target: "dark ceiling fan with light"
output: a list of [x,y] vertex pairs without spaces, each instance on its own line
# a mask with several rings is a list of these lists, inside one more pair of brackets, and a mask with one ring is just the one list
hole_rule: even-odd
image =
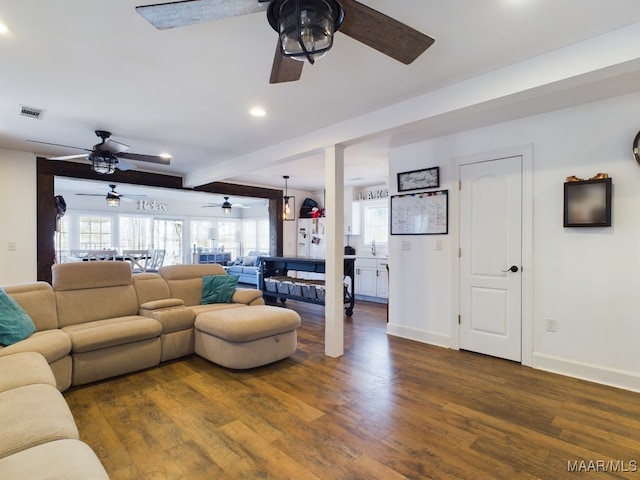
[[95,134],[102,140],[91,149],[82,148],[33,140],[27,140],[27,141],[40,144],[57,146],[79,150],[83,150],[88,153],[75,154],[63,156],[49,157],[49,159],[56,160],[67,160],[83,158],[87,158],[92,163],[92,168],[96,173],[103,174],[113,174],[116,169],[123,171],[135,169],[136,167],[124,159],[167,165],[170,165],[170,156],[160,156],[131,153],[125,152],[131,147],[111,139],[111,133],[103,130],[96,130]]
[[270,83],[294,82],[300,78],[304,61],[311,63],[325,55],[332,46],[334,33],[339,31],[372,48],[405,64],[410,64],[435,42],[433,38],[355,0],[185,0],[176,2],[139,6],[135,10],[158,29],[167,29],[254,13],[266,10],[268,22],[279,35],[279,40],[271,71]]
[[238,203],[233,203],[229,202],[229,197],[225,195],[224,200],[225,200],[222,204],[214,203],[209,203],[202,206],[202,208],[221,207],[225,214],[230,214],[232,208],[237,208],[246,209],[251,208],[251,206]]
[[138,199],[142,199],[147,197],[147,195],[139,195],[121,194],[116,191],[116,184],[108,184],[111,190],[107,192],[106,197],[104,193],[98,193],[94,194],[90,193],[76,193],[76,195],[82,196],[86,196],[105,197],[107,206],[114,207],[118,207],[121,199],[131,200]]

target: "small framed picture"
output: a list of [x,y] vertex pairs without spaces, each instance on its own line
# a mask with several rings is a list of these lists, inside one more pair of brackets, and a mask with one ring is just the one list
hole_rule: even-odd
[[432,167],[424,169],[398,173],[397,175],[398,189],[399,192],[406,191],[432,188],[436,188],[440,186],[439,181],[439,167]]
[[612,211],[611,207],[612,189],[612,183],[611,178],[569,182],[564,183],[564,227],[608,227],[612,225]]

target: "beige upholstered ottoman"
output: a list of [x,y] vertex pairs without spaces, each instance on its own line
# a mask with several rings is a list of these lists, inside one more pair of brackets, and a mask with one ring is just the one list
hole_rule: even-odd
[[240,308],[226,309],[200,313],[195,319],[195,353],[219,365],[234,369],[246,369],[268,364],[286,358],[295,352],[297,344],[297,329],[300,324],[300,317],[295,311],[275,306],[258,305]]

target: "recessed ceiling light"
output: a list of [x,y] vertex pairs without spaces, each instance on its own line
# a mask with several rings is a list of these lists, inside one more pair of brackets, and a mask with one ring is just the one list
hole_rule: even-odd
[[252,109],[251,107],[250,114],[253,116],[258,117],[262,117],[266,116],[266,111],[264,108],[260,107],[253,107]]
[[172,159],[172,155],[168,153],[160,153],[159,156],[164,159]]
[[1,21],[0,22],[0,34],[5,34],[9,33],[9,28],[6,24]]

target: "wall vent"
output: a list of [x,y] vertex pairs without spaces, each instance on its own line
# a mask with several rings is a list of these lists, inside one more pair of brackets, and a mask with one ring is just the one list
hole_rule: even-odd
[[23,105],[20,105],[20,115],[36,119],[40,119],[44,112],[44,111],[45,110],[36,108]]

